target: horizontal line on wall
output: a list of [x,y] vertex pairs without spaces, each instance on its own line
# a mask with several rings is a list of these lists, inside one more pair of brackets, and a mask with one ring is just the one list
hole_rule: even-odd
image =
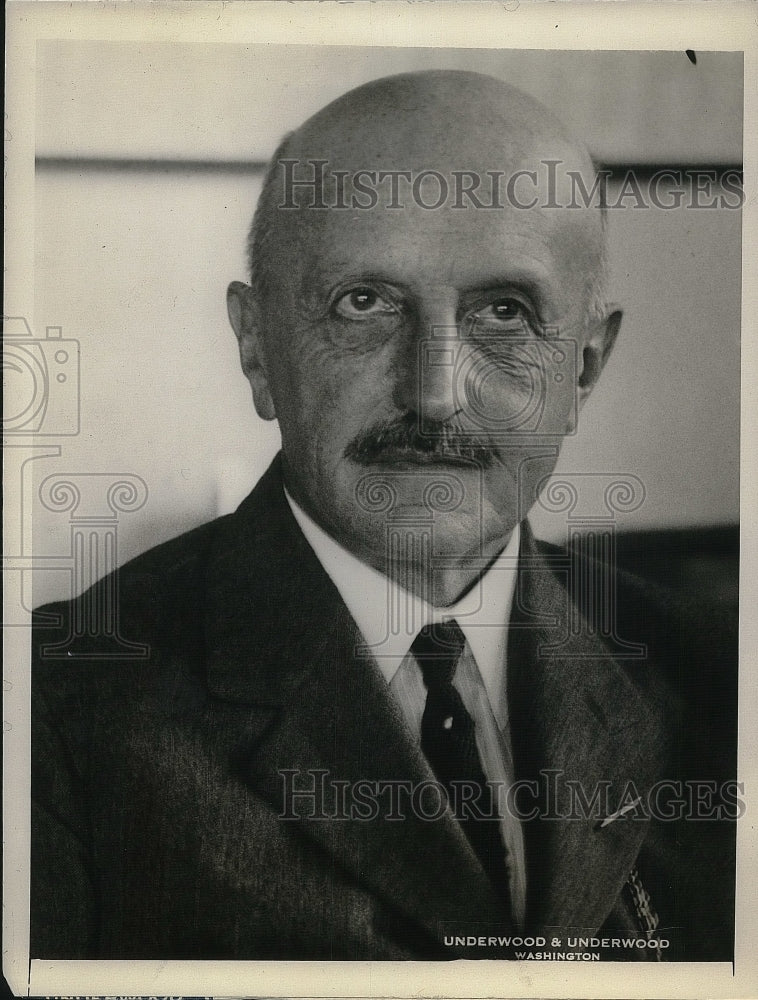
[[648,177],[662,171],[670,171],[676,173],[714,172],[719,175],[731,172],[742,174],[743,166],[741,162],[699,162],[695,163],[658,163],[598,164],[598,169],[611,171],[613,179],[619,179],[629,172],[643,178]]
[[[38,170],[124,172],[189,173],[193,172],[240,173],[260,174],[264,172],[268,165],[267,161],[250,160],[166,159],[142,158],[75,157],[47,156],[38,156],[35,162]],[[642,177],[651,175],[663,170],[676,172],[715,171],[718,175],[731,171],[742,172],[742,163],[707,162],[703,163],[611,163],[598,164],[600,169],[611,171],[612,178],[620,177],[630,172]]]
[[193,159],[178,159],[83,157],[38,156],[35,161],[36,169],[73,171],[80,170],[159,172],[208,172],[231,173],[261,173],[268,167],[266,161],[245,161]]

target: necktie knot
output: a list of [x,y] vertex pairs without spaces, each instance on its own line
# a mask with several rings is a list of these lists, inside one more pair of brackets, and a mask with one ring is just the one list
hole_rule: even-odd
[[457,622],[452,621],[427,625],[422,628],[411,646],[411,652],[421,669],[425,685],[429,689],[451,684],[465,643],[465,638]]

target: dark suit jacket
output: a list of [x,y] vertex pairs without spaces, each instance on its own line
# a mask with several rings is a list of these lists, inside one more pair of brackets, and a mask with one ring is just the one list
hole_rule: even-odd
[[[32,957],[50,958],[422,959],[513,956],[510,946],[472,943],[473,936],[514,933],[454,817],[390,819],[384,798],[374,819],[362,820],[338,801],[336,781],[427,781],[433,777],[374,661],[356,655],[357,631],[341,599],[298,528],[284,499],[278,460],[238,510],[132,560],[118,575],[119,636],[146,648],[104,650],[104,636],[72,637],[113,579],[71,603],[46,607],[36,634],[33,697]],[[701,607],[695,616],[632,579],[617,578],[618,635],[604,638],[591,622],[592,587],[571,585],[589,579],[587,562],[535,541],[525,524],[517,596],[509,635],[508,686],[517,776],[544,814],[525,823],[529,886],[527,930],[572,951],[571,937],[611,934],[643,938],[647,911],[657,913],[667,958],[729,960],[732,946],[733,822],[645,820],[638,808],[603,826],[602,816],[642,796],[660,779],[722,781],[734,774],[734,643]],[[321,780],[315,769],[325,771],[323,802],[297,799],[297,819],[283,819],[284,770],[294,771],[298,790]],[[571,818],[571,781],[579,781],[588,801],[597,787],[607,792],[606,812]],[[655,949],[604,948],[603,958],[655,958]],[[626,658],[626,643],[646,643],[647,656]],[[632,868],[639,874],[636,895],[627,884]]]

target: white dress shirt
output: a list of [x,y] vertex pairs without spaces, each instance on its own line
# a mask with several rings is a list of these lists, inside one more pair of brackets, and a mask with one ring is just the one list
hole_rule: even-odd
[[[319,527],[285,491],[285,495],[298,525],[340,594],[404,714],[411,732],[419,739],[427,694],[420,669],[409,648],[423,625],[455,619],[467,640],[453,682],[475,724],[477,745],[485,777],[503,791],[494,800],[505,802],[504,792],[514,781],[511,752],[506,690],[506,657],[508,628],[517,573],[520,532],[517,525],[507,545],[474,586],[455,604],[439,609],[406,591],[379,571],[358,559]],[[501,829],[507,849],[512,911],[516,925],[523,927],[526,892],[526,873],[523,834],[519,820],[502,810]]]

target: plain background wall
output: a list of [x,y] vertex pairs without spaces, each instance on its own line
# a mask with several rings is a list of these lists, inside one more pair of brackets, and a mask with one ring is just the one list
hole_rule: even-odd
[[[254,413],[226,317],[225,290],[230,279],[245,278],[244,239],[260,186],[260,168],[283,133],[335,96],[366,79],[415,67],[468,67],[504,76],[549,104],[586,140],[595,156],[622,172],[625,165],[732,166],[741,162],[741,57],[731,54],[698,53],[696,67],[681,53],[574,53],[302,48],[134,45],[55,42],[40,44],[38,55],[38,177],[35,210],[36,256],[35,333],[55,325],[81,342],[81,432],[62,442],[62,455],[33,462],[36,483],[52,472],[136,473],[148,483],[149,501],[139,513],[120,517],[120,560],[234,507],[258,478],[279,446],[276,425],[262,423]],[[723,210],[626,210],[610,213],[612,292],[626,309],[621,338],[600,384],[582,414],[579,435],[566,441],[559,470],[632,473],[645,484],[646,503],[620,522],[624,529],[729,524],[737,520],[739,436],[740,212]],[[68,546],[68,518],[33,503],[34,551],[42,555],[64,554]],[[36,573],[33,603],[67,594],[71,581],[65,570]],[[566,531],[562,519],[538,513],[537,533],[560,540]]]

